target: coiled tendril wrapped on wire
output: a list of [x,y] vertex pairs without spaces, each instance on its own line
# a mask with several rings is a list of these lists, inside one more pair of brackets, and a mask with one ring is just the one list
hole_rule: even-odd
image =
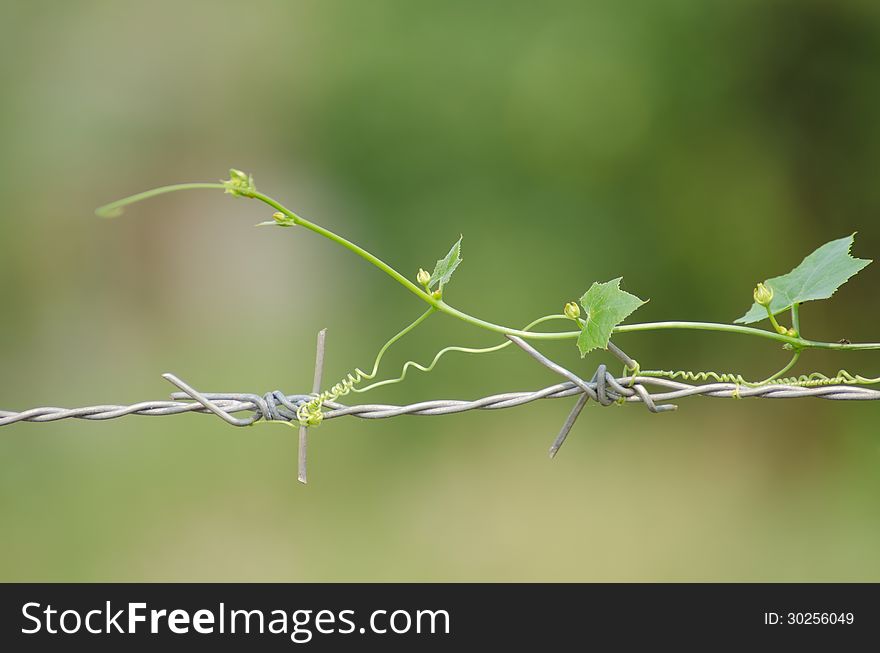
[[318,426],[323,420],[322,406],[326,402],[331,402],[350,393],[354,387],[365,379],[372,379],[374,375],[369,374],[356,367],[353,372],[349,372],[342,380],[309,401],[302,404],[298,407],[296,415],[300,424],[304,426]]
[[880,383],[880,378],[869,378],[858,375],[854,375],[846,370],[840,370],[834,378],[818,372],[803,375],[787,377],[778,377],[757,382],[746,380],[741,374],[721,373],[712,371],[658,370],[641,370],[640,375],[645,376],[695,382],[702,382],[711,381],[723,383],[732,383],[748,387],[761,387],[769,385],[782,385],[800,387],[816,387],[830,385],[868,385]]

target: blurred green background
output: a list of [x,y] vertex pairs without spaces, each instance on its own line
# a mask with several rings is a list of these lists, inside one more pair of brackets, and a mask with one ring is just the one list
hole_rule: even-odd
[[[0,407],[73,406],[164,398],[171,389],[158,375],[171,370],[204,391],[309,390],[316,331],[328,327],[327,381],[371,362],[378,346],[423,309],[412,296],[356,257],[306,231],[251,228],[269,215],[262,205],[206,191],[166,196],[132,208],[116,222],[95,218],[95,206],[159,184],[224,178],[231,165],[254,173],[259,188],[374,252],[408,274],[432,265],[462,232],[464,260],[446,300],[483,318],[515,326],[559,309],[595,281],[623,275],[625,288],[651,300],[632,319],[732,321],[749,307],[754,282],[786,272],[817,245],[858,230],[855,255],[880,258],[880,3],[806,0],[535,3],[411,2],[5,2],[0,30]],[[309,486],[296,483],[296,431],[277,425],[238,430],[206,415],[13,425],[0,430],[0,580],[880,580],[880,406],[870,403],[693,399],[672,414],[652,415],[639,407],[588,407],[556,461],[545,454],[572,401],[550,401],[501,412],[378,421],[337,420],[311,433]],[[776,345],[733,335],[661,332],[621,335],[616,341],[646,367],[731,370],[760,379],[787,358]],[[508,350],[479,360],[450,354],[433,374],[376,392],[370,400],[400,402],[541,387],[557,379],[520,352]],[[879,340],[876,263],[827,301],[802,308],[803,330],[812,339]],[[383,377],[412,357],[425,361],[445,344],[492,344],[498,339],[439,315],[391,351]],[[799,371],[880,373],[880,354],[804,355]],[[579,359],[571,342],[541,348],[588,376],[603,357]]]

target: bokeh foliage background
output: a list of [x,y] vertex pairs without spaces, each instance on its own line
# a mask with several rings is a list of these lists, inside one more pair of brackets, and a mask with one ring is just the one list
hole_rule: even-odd
[[[160,372],[173,371],[203,390],[299,392],[310,387],[315,331],[329,327],[327,380],[370,362],[378,345],[422,310],[411,296],[362,262],[309,232],[250,228],[269,214],[255,203],[206,192],[161,197],[110,223],[93,217],[95,205],[159,184],[222,178],[230,165],[251,171],[262,189],[411,273],[432,265],[463,232],[464,262],[447,294],[450,303],[511,326],[556,310],[596,281],[623,275],[626,288],[652,300],[632,318],[731,321],[749,307],[754,282],[787,271],[816,245],[858,230],[855,255],[880,257],[880,4],[864,1],[701,0],[561,3],[369,2],[4,1],[0,26],[0,407],[130,402],[167,395]],[[637,407],[588,408],[556,461],[545,453],[571,402],[547,402],[509,411],[374,422],[339,419],[312,433],[309,486],[295,482],[295,430],[273,425],[238,431],[206,416],[14,425],[0,431],[0,580],[880,580],[880,408],[872,403],[725,401],[696,398],[673,414],[653,415]],[[734,336],[667,333],[622,335],[617,342],[647,367],[732,370],[759,377],[780,366],[786,355],[774,345]],[[554,379],[521,353],[507,351],[475,360],[450,355],[433,375],[375,393],[375,400],[405,401],[537,387]],[[816,339],[879,340],[876,263],[827,301],[803,308],[804,333]],[[440,315],[393,351],[386,373],[410,357],[425,360],[444,344],[487,344],[497,340]],[[805,355],[801,370],[880,372],[880,354]],[[580,361],[571,343],[543,348],[589,376],[602,356]]]

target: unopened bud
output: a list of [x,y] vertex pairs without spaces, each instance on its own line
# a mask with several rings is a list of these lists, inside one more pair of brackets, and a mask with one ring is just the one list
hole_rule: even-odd
[[788,329],[787,330],[787,335],[790,337],[798,337],[798,333],[794,328],[790,328]]
[[226,193],[236,196],[252,197],[256,190],[255,184],[252,176],[240,170],[234,169],[230,169],[230,179],[222,181]]
[[442,298],[442,292],[439,288],[435,290],[434,290],[431,296],[435,299],[438,300]]
[[425,270],[420,268],[417,275],[417,282],[421,285],[427,287],[430,281],[431,277],[430,273]]
[[230,169],[230,180],[242,184],[247,183],[248,179],[248,174],[240,170],[236,169]]
[[279,211],[274,213],[273,212],[272,218],[278,223],[283,223],[287,221],[287,216],[283,213]]
[[580,308],[576,302],[567,302],[564,307],[564,315],[572,319],[578,319],[580,315]]
[[772,289],[763,283],[758,283],[753,293],[753,295],[755,302],[762,306],[769,306],[773,298],[774,294]]

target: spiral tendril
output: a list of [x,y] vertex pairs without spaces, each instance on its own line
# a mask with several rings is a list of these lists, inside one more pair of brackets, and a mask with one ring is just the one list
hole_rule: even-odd
[[300,405],[297,410],[297,418],[300,424],[306,426],[318,426],[323,420],[322,406],[326,402],[331,402],[348,394],[356,384],[374,377],[359,368],[355,368],[353,372],[349,372],[342,380],[321,393],[316,397]]
[[816,387],[828,385],[868,385],[880,383],[880,378],[869,378],[853,374],[845,370],[840,370],[835,376],[831,377],[819,372],[815,372],[799,376],[777,377],[758,382],[746,380],[741,374],[721,373],[713,371],[661,370],[641,370],[640,376],[697,382],[703,382],[710,381],[724,383],[733,383],[739,386],[752,387],[760,387],[768,385],[785,385],[799,387]]
[[[368,373],[359,368],[347,373],[343,379],[297,409],[297,418],[300,424],[306,426],[318,426],[323,419],[322,409],[325,402],[333,402],[351,392],[362,393],[382,386],[395,384],[404,381],[410,368],[415,368],[422,372],[431,372],[445,354],[454,351],[470,354],[481,354],[499,351],[512,343],[508,340],[494,346],[483,348],[469,348],[458,346],[449,346],[439,351],[427,367],[413,360],[405,361],[400,376],[374,383],[364,388],[355,387],[365,380],[371,380],[375,378],[382,356],[393,343],[412,329],[433,312],[432,308],[421,317],[386,343],[377,356],[372,372]],[[562,315],[548,315],[537,319],[522,328],[527,330],[547,321],[567,318]]]

